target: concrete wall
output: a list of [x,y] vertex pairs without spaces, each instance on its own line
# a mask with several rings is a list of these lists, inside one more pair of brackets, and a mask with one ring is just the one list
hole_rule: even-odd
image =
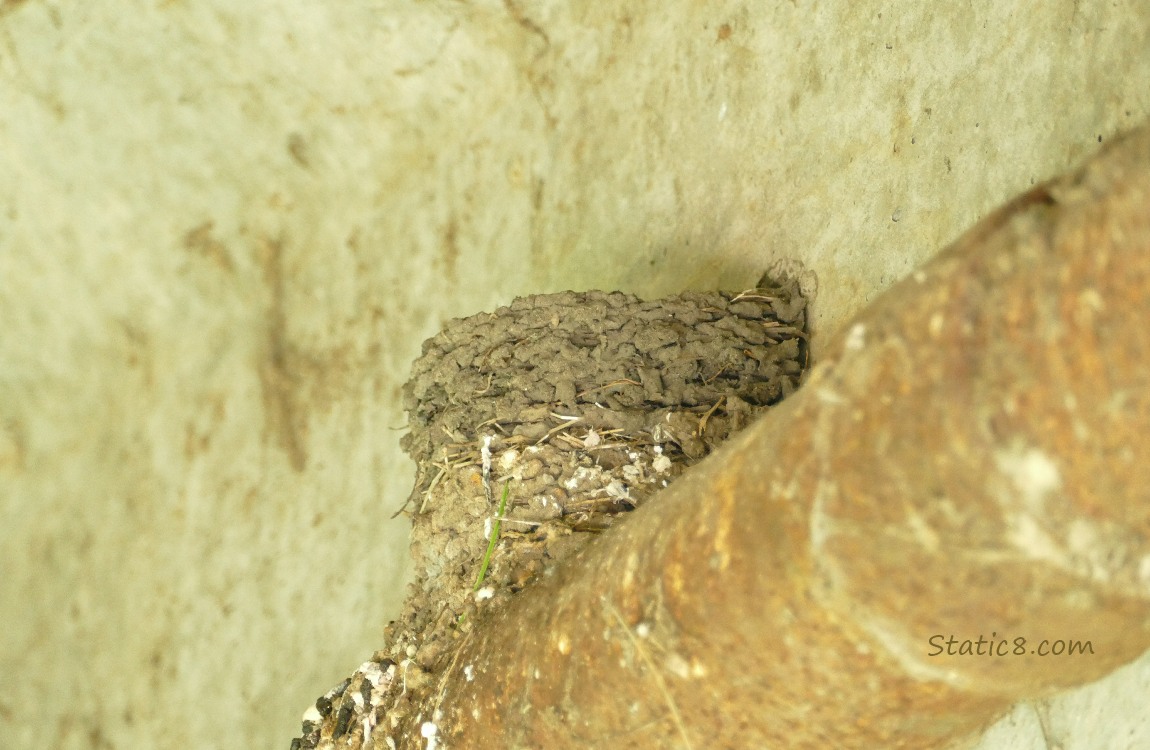
[[[409,491],[413,468],[398,450],[398,390],[421,341],[446,318],[494,307],[517,294],[572,288],[620,288],[652,297],[686,288],[741,288],[776,258],[799,258],[818,274],[817,333],[827,332],[1004,198],[1071,165],[1113,134],[1150,117],[1150,11],[1137,0],[1092,4],[1056,0],[1035,11],[985,0],[950,5],[908,2],[806,3],[587,1],[161,2],[0,1],[0,689],[0,734],[11,748],[285,748],[306,705],[374,650],[403,593],[406,523],[388,518]],[[1150,698],[1150,662],[1049,708],[1063,749],[1150,744],[1150,728],[1118,698]],[[1044,747],[1033,708],[1022,707],[985,739],[984,747]]]

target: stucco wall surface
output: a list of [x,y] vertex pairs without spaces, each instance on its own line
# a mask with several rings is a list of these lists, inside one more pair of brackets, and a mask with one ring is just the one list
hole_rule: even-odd
[[[817,274],[816,333],[825,333],[999,202],[1072,164],[1114,133],[1150,117],[1150,10],[1136,0],[1090,4],[1057,0],[1033,9],[981,0],[960,4],[867,1],[848,3],[499,1],[247,2],[0,0],[0,688],[0,736],[12,748],[285,748],[304,707],[374,650],[403,593],[406,523],[388,519],[411,487],[412,466],[398,450],[398,391],[421,341],[447,318],[495,307],[517,294],[572,288],[622,289],[653,297],[687,288],[742,288],[777,258],[798,258]],[[1049,708],[1065,750],[1150,744],[1150,729],[1115,697],[1149,696],[1147,663]],[[1042,747],[1038,725],[1022,706],[986,739],[983,747]],[[1101,745],[1079,724],[1087,714],[1121,738]]]

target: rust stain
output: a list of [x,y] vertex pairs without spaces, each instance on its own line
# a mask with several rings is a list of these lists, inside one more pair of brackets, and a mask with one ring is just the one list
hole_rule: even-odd
[[306,169],[310,168],[311,164],[309,154],[309,146],[306,140],[298,133],[293,133],[288,137],[287,144],[287,150],[292,159],[301,167]]
[[[310,420],[356,392],[369,367],[368,363],[377,361],[382,349],[376,343],[358,347],[343,324],[320,337],[319,346],[309,346],[292,335],[288,317],[296,303],[290,292],[290,270],[285,260],[283,240],[263,238],[258,242],[257,261],[262,269],[268,300],[265,316],[265,341],[258,369],[268,437],[285,452],[293,469],[303,472],[308,462],[307,442]],[[377,308],[366,305],[357,318],[347,323],[352,330],[379,329],[384,324]],[[323,311],[312,311],[313,316]]]
[[265,354],[259,368],[263,405],[269,430],[286,454],[293,469],[301,473],[306,467],[308,457],[304,446],[306,429],[296,398],[297,389],[296,374],[290,366],[291,354],[285,332],[284,278],[282,263],[282,243],[277,240],[263,239],[260,248],[260,257],[270,297],[267,319]]
[[185,425],[184,453],[186,458],[190,460],[209,450],[217,427],[222,423],[226,415],[224,396],[217,393],[208,398],[205,403],[209,414],[202,422],[192,421]]
[[444,275],[447,280],[454,282],[457,277],[457,266],[460,253],[458,238],[458,222],[453,216],[444,230],[443,252],[442,259],[444,270]]
[[16,10],[21,6],[27,3],[27,0],[0,0],[0,17],[1,17]]
[[225,271],[233,271],[233,266],[230,256],[225,245],[213,236],[214,221],[206,220],[185,233],[182,242],[184,249],[215,264]]
[[18,472],[24,470],[26,463],[26,456],[27,452],[25,431],[22,425],[14,420],[0,423],[0,471],[9,471]]

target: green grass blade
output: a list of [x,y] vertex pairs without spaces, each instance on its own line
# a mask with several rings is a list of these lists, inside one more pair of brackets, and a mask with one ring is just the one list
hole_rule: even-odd
[[495,546],[497,542],[501,524],[509,494],[510,479],[505,482],[502,494],[501,499],[492,528],[487,549],[481,564],[477,578],[472,591],[478,591],[482,584]]

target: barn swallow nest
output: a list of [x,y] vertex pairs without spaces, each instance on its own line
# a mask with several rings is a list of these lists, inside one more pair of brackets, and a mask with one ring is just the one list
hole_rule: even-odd
[[[756,288],[739,293],[688,293],[647,302],[622,292],[566,292],[521,298],[499,310],[450,321],[442,332],[425,342],[403,392],[410,430],[401,444],[418,465],[416,484],[404,508],[413,521],[411,549],[416,573],[402,615],[387,628],[387,646],[304,714],[304,736],[293,741],[292,750],[340,748],[425,748],[434,713],[438,679],[461,635],[482,623],[484,613],[506,601],[596,533],[602,533],[799,385],[807,361],[806,302],[796,275],[763,278]],[[487,556],[495,518],[504,489],[508,498],[495,545]]]

